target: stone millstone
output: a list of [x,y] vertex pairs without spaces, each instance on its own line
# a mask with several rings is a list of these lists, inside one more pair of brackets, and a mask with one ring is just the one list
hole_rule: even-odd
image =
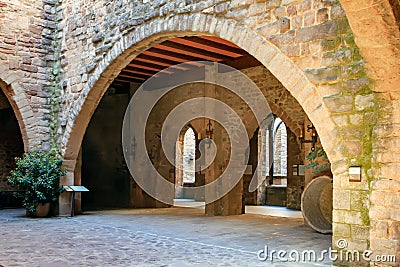
[[332,233],[332,189],[332,178],[325,176],[321,176],[312,180],[306,187],[302,195],[301,202],[301,208],[303,216],[308,225],[318,232],[325,234]]

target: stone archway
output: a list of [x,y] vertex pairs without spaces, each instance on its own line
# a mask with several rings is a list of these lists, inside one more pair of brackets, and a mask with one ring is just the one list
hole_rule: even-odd
[[[176,143],[175,156],[175,199],[181,198],[182,199],[190,199],[200,201],[204,201],[204,195],[190,195],[185,191],[185,187],[198,186],[204,186],[204,175],[199,173],[195,171],[196,167],[198,164],[197,160],[199,156],[199,134],[196,130],[196,119],[184,127],[181,131],[178,139]],[[190,181],[186,180],[189,175]],[[189,174],[189,171],[194,172]]]
[[[84,133],[91,116],[104,92],[121,70],[134,58],[153,44],[161,42],[173,36],[204,35],[213,35],[232,42],[248,52],[264,65],[282,84],[299,103],[315,126],[319,134],[322,144],[325,149],[332,164],[332,169],[334,176],[341,175],[341,179],[345,179],[348,165],[346,151],[346,145],[339,133],[338,123],[332,119],[331,112],[341,112],[336,110],[332,111],[332,106],[345,104],[348,112],[348,106],[353,107],[353,97],[344,97],[340,96],[332,98],[328,109],[325,99],[317,87],[295,63],[276,46],[252,29],[248,28],[233,20],[202,14],[193,14],[191,15],[181,15],[173,16],[167,19],[157,19],[136,28],[118,40],[104,58],[99,62],[89,78],[78,98],[73,111],[67,115],[67,123],[62,140],[62,150],[65,160],[65,165],[70,169],[65,183],[71,183],[73,179],[73,173],[75,162]],[[339,221],[351,224],[342,216]],[[65,198],[63,203],[67,206],[68,202]],[[336,187],[340,188],[340,179]]]
[[26,150],[27,144],[27,139],[23,140],[23,136],[21,130],[21,120],[18,120],[16,115],[21,113],[15,110],[16,106],[5,93],[10,91],[12,86],[7,86],[5,83],[0,81],[0,155],[0,192],[4,193],[0,195],[0,207],[20,207],[21,203],[11,192],[17,188],[11,185],[6,181],[11,171],[16,167],[15,158],[17,157],[21,157],[24,152],[24,144]]
[[[304,72],[298,68],[295,63],[274,45],[250,29],[243,28],[234,21],[221,19],[205,15],[196,14],[192,16],[179,16],[166,20],[154,21],[149,24],[136,28],[132,33],[128,34],[115,44],[112,49],[98,65],[89,79],[87,86],[82,92],[76,106],[77,116],[69,119],[63,138],[63,152],[65,160],[65,165],[69,170],[66,183],[73,181],[73,172],[83,135],[92,114],[105,91],[121,69],[127,65],[133,58],[152,44],[160,42],[172,36],[179,36],[205,34],[211,34],[232,42],[247,51],[263,64],[297,100],[318,130],[323,144],[332,162],[343,160],[342,151],[338,150],[341,140],[336,130],[336,126],[331,117],[315,85],[310,82]],[[146,31],[147,35],[139,34]],[[238,36],[245,37],[238,40]]]
[[[139,54],[152,44],[160,42],[174,36],[180,36],[204,34],[211,34],[227,40],[239,46],[251,54],[265,66],[299,102],[310,119],[316,126],[322,138],[322,142],[333,163],[337,159],[341,159],[343,155],[336,149],[340,139],[336,130],[336,125],[330,117],[330,114],[317,90],[316,86],[310,82],[304,72],[299,69],[296,64],[274,45],[250,29],[246,29],[232,20],[221,19],[201,14],[173,17],[168,20],[159,20],[139,27],[116,43],[111,50],[94,71],[82,93],[76,107],[77,116],[70,118],[62,139],[63,143],[62,151],[66,161],[66,166],[74,166],[74,162],[78,154],[81,141],[90,117],[108,86],[118,74],[120,70],[128,64],[135,56]],[[238,36],[245,37],[238,40]],[[73,164],[68,164],[69,160]]]
[[0,68],[0,90],[2,90],[16,117],[18,122],[19,128],[21,133],[25,151],[33,148],[39,144],[39,140],[35,140],[35,127],[28,127],[35,123],[34,115],[31,107],[27,99],[23,88],[19,85],[18,80],[20,77],[16,74],[9,73],[7,68]]

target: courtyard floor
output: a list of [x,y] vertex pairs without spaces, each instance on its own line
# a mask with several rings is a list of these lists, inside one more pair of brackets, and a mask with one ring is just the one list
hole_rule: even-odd
[[0,210],[0,266],[166,266],[176,267],[195,266],[330,266],[329,258],[322,262],[296,262],[260,261],[256,253],[267,245],[269,250],[313,250],[320,251],[331,247],[331,236],[317,233],[303,224],[303,220],[298,218],[288,218],[254,214],[224,217],[207,217],[202,209],[184,208],[175,207],[167,209],[144,209],[85,212],[85,214],[74,217],[59,217],[40,219],[25,218],[25,210]]

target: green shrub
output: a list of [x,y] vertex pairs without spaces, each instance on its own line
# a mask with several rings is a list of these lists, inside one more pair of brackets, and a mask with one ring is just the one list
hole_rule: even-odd
[[18,195],[22,200],[23,205],[31,212],[34,212],[37,205],[47,203],[54,203],[57,199],[62,190],[59,184],[59,179],[66,174],[66,170],[61,168],[62,160],[60,156],[53,152],[39,151],[29,151],[22,156],[22,158],[16,158],[16,167],[8,178],[9,183],[18,187],[22,192],[18,193]]

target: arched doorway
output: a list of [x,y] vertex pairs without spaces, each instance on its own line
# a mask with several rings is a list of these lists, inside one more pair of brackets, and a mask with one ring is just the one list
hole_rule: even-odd
[[[245,39],[238,40],[234,38],[232,34],[237,26],[235,23],[229,24],[229,34],[227,29],[220,33],[220,28],[215,32],[215,24],[209,23],[206,15],[204,19],[205,22],[200,30],[192,26],[201,32],[204,31],[224,38],[238,44],[247,51],[249,51],[268,69],[301,104],[305,111],[316,127],[321,137],[321,141],[325,148],[328,155],[332,159],[334,163],[343,159],[345,148],[341,138],[337,130],[336,124],[332,119],[330,110],[332,106],[328,108],[321,94],[317,91],[316,87],[296,65],[278,49],[263,38],[259,38],[257,34],[251,31],[245,31]],[[126,63],[142,51],[137,50],[131,54],[120,47],[129,47],[137,42],[147,48],[145,38],[138,33],[136,40],[127,39],[123,41],[123,45],[117,46],[116,51],[110,52],[110,56],[99,64],[99,70],[95,72],[91,85],[96,84],[93,88],[96,91],[89,90],[85,91],[89,94],[94,94],[92,99],[97,99],[102,93],[102,89],[96,90],[97,86],[103,87],[111,82],[110,77],[115,77]],[[158,43],[168,38],[170,33],[168,29],[173,29],[166,26],[166,27],[154,27],[149,34],[153,37],[149,43]],[[115,63],[118,71],[114,71],[110,64],[115,60],[118,55],[123,52],[132,56],[123,63],[119,61]],[[81,129],[75,132],[72,126],[71,132],[67,129],[64,140],[73,140],[79,137],[83,129]],[[71,142],[71,146],[66,143],[65,148],[66,155],[74,157],[77,150]],[[186,18],[177,16],[169,22],[182,25],[180,19],[185,20],[184,24],[192,27],[190,19],[186,22]],[[79,113],[78,117],[82,114],[90,114],[90,110],[97,104],[88,102],[88,106],[83,105],[83,113]],[[176,37],[181,29],[178,28],[171,31]],[[194,35],[195,33],[186,32],[187,27],[182,35]],[[85,125],[85,123],[75,126],[79,128]],[[202,18],[196,18],[195,22]],[[297,130],[292,132],[297,134]],[[290,75],[287,74],[290,69]],[[83,121],[88,118],[82,118]],[[214,25],[209,29],[210,25]],[[108,66],[106,71],[105,66]],[[344,146],[337,146],[341,144]]]
[[189,128],[184,135],[183,146],[183,183],[195,183],[196,178],[195,177],[195,163],[196,143],[196,139],[195,134],[192,128],[190,126]]
[[176,153],[175,162],[175,200],[178,201],[184,200],[197,201],[204,201],[204,195],[194,195],[189,193],[185,188],[189,187],[198,186],[204,185],[204,175],[196,171],[196,155],[197,157],[199,152],[198,147],[198,142],[196,133],[192,126],[188,125],[182,129],[179,139],[176,144],[175,155]]
[[[187,37],[172,38],[150,48],[135,58],[123,69],[107,92],[95,113],[85,136],[91,135],[91,127],[102,107],[102,102],[119,90],[111,88],[125,88],[124,104],[117,104],[121,112],[126,106],[127,102],[139,85],[160,70],[183,61],[198,59],[213,59],[217,61],[219,57],[224,62],[238,68],[256,84],[266,99],[270,99],[271,106],[275,113],[285,118],[295,137],[298,130],[306,117],[306,114],[297,101],[276,78],[257,60],[241,48],[220,38],[209,36],[185,36]],[[169,180],[175,175],[184,183],[185,172],[182,172],[181,179],[165,159],[160,144],[161,126],[166,115],[175,105],[192,97],[211,95],[222,101],[229,99],[229,104],[236,108],[241,117],[245,120],[249,133],[255,131],[257,126],[245,103],[233,94],[218,88],[209,88],[196,85],[191,85],[178,89],[185,93],[180,95],[172,93],[159,101],[158,105],[150,115],[146,131],[149,135],[148,153],[153,163],[159,167]],[[124,200],[120,199],[110,206],[116,207],[141,206],[146,206],[143,200],[149,197],[135,185],[124,182],[120,190],[114,188],[114,194],[120,196],[125,195]],[[108,171],[101,171],[97,174],[93,175],[83,170],[83,176],[98,178],[89,178],[108,189],[113,186],[103,186],[119,176],[115,174],[106,175]],[[237,199],[242,199],[242,190],[241,188],[230,201],[237,203],[228,205],[235,208],[231,212],[237,212],[243,208],[242,200],[239,204]],[[284,130],[279,126],[284,125],[276,119],[276,123],[273,135],[280,139],[280,143],[286,139]],[[288,165],[283,155],[287,148],[280,151],[282,162],[277,157],[275,166],[282,165],[286,167],[280,167],[279,174],[285,174]],[[92,183],[87,185],[100,192],[98,199],[105,200],[104,195],[112,196],[112,194],[98,190],[99,186]],[[87,147],[87,140],[85,137],[83,144],[83,168],[86,169],[85,158],[85,151],[89,151]],[[99,137],[100,133],[104,135],[106,131],[92,131],[98,140],[104,142],[107,138]],[[103,123],[110,124],[110,120],[119,121],[111,118],[105,117],[97,120]],[[255,168],[249,166],[247,175],[252,175]],[[168,69],[162,75],[167,75],[175,70]],[[207,131],[204,125],[199,128],[199,132]],[[183,138],[192,132],[188,130],[184,133]],[[278,98],[282,98],[281,103],[275,105]],[[106,166],[110,164],[110,159],[101,166]],[[222,69],[218,75],[226,75]],[[182,154],[182,166],[186,157]],[[97,177],[104,176],[103,182]],[[183,67],[175,67],[181,72]],[[125,181],[129,180],[125,172]],[[98,171],[102,168],[91,168]],[[222,164],[218,172],[223,170]],[[140,204],[132,204],[139,200]],[[267,85],[264,80],[270,81]],[[94,145],[98,148],[102,145]],[[222,139],[220,144],[224,145]],[[118,134],[115,130],[113,134]],[[225,135],[221,131],[221,136]],[[118,114],[115,110],[114,115]],[[110,90],[114,90],[113,94]],[[159,205],[155,202],[155,206]]]
[[15,166],[15,157],[21,157],[24,151],[24,145],[22,139],[22,137],[17,119],[11,106],[2,90],[0,88],[0,208],[7,207],[12,207],[19,206],[20,202],[13,196],[12,191],[18,189],[8,184],[7,178],[10,174],[10,172]]

